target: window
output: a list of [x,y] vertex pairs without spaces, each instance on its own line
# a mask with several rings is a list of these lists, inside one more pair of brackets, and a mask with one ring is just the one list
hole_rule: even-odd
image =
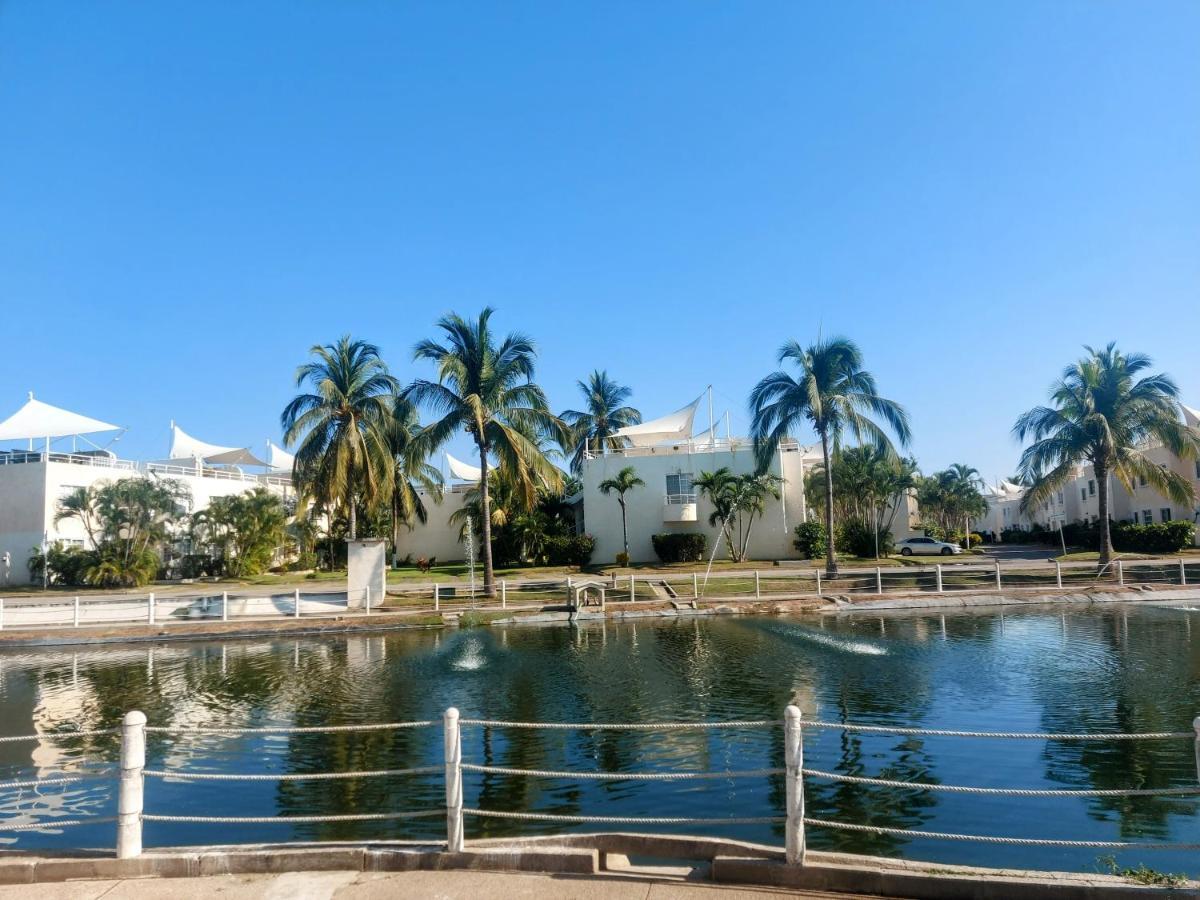
[[1139,486],[1146,486],[1147,482],[1147,478],[1143,475],[1139,477]]
[[1168,508],[1160,508],[1160,516],[1161,522],[1165,523],[1171,521],[1171,510],[1168,506]]
[[1151,510],[1147,509],[1142,511],[1143,520],[1143,524],[1149,525],[1153,523],[1153,516]]
[[1064,501],[1064,491],[1060,490],[1057,495],[1057,505],[1063,505]]
[[669,500],[673,498],[678,502],[694,502],[695,496],[692,473],[678,473],[666,475],[666,491]]
[[1094,480],[1088,480],[1088,494],[1091,496],[1095,496],[1096,484]]
[[1200,479],[1200,460],[1195,461],[1195,475],[1197,479]]
[[1086,502],[1087,498],[1087,492],[1085,488],[1081,488],[1081,501]]

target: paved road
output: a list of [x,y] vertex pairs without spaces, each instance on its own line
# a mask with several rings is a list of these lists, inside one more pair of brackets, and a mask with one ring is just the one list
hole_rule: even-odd
[[986,557],[993,560],[998,560],[1002,563],[1033,560],[1050,560],[1061,554],[1061,549],[1037,545],[987,545],[982,548]]
[[441,900],[483,900],[488,897],[509,900],[561,900],[566,897],[581,900],[779,900],[784,897],[831,900],[852,895],[789,891],[765,888],[733,888],[693,882],[653,880],[630,876],[580,877],[459,871],[386,873],[325,872],[104,881],[79,881],[57,884],[0,886],[2,900],[176,900],[204,896],[229,900],[381,900],[399,897],[434,898]]

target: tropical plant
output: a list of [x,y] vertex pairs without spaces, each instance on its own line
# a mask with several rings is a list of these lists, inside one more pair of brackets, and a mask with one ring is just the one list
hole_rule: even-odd
[[708,519],[710,526],[720,525],[732,561],[740,562],[746,559],[754,521],[763,513],[767,497],[779,497],[780,478],[770,473],[757,473],[735,474],[727,467],[722,467],[713,472],[702,472],[693,484],[699,493],[707,498],[713,508]]
[[[793,341],[786,343],[778,353],[778,363],[792,363],[798,370],[798,378],[780,369],[762,379],[751,392],[750,403],[753,414],[752,429],[760,471],[765,471],[780,442],[804,424],[810,425],[820,438],[824,465],[826,496],[834,496],[831,456],[841,445],[847,431],[859,443],[870,443],[888,452],[895,453],[887,432],[871,418],[878,417],[894,433],[900,444],[906,446],[911,438],[907,413],[900,405],[879,395],[874,377],[864,369],[861,351],[854,342],[844,338],[829,338],[806,348]],[[836,576],[838,570],[834,544],[834,503],[825,505],[826,546],[826,569],[829,576]]]
[[943,533],[952,533],[961,529],[971,519],[986,516],[988,505],[981,491],[982,480],[977,470],[964,464],[956,463],[948,468],[920,480],[917,492],[918,502],[925,524],[936,524]]
[[157,574],[164,550],[186,514],[185,503],[191,497],[188,488],[176,480],[135,477],[77,488],[60,501],[54,520],[76,519],[83,524],[95,555],[82,575],[87,584],[108,586],[139,586],[149,583]]
[[1195,502],[1195,492],[1189,480],[1153,462],[1147,452],[1153,444],[1162,445],[1179,458],[1193,459],[1200,455],[1200,433],[1184,424],[1176,383],[1167,374],[1138,375],[1149,368],[1152,360],[1143,353],[1123,354],[1112,342],[1100,351],[1086,346],[1087,355],[1067,367],[1050,391],[1051,406],[1038,406],[1019,416],[1012,432],[1020,440],[1032,439],[1021,456],[1020,470],[1033,481],[1021,500],[1022,511],[1036,509],[1071,479],[1078,464],[1091,463],[1097,487],[1100,526],[1099,563],[1102,568],[1110,563],[1113,549],[1110,525],[1110,475],[1132,494],[1139,478],[1173,502],[1189,506]]
[[627,445],[627,440],[616,435],[617,430],[642,422],[640,410],[624,404],[632,394],[631,388],[619,384],[609,377],[606,371],[594,370],[585,381],[578,381],[577,385],[585,400],[585,410],[565,410],[560,417],[567,427],[568,440],[566,449],[571,457],[570,467],[573,472],[579,472],[587,452],[602,452],[606,449],[618,449]]
[[[900,457],[872,444],[836,450],[832,460],[832,474],[835,520],[844,524],[857,523],[856,535],[865,531],[872,536],[866,543],[869,548],[866,555],[878,556],[890,542],[895,518],[905,506],[904,499],[917,485],[917,465],[914,459]],[[823,466],[817,465],[805,473],[805,497],[811,507],[824,517],[826,495],[826,480]],[[845,528],[835,530],[835,548],[839,532],[845,537]],[[855,546],[864,546],[860,540]]]
[[707,535],[697,532],[665,532],[652,535],[651,539],[653,548],[660,561],[667,563],[698,562],[703,560],[707,542]]
[[287,535],[288,516],[281,499],[261,486],[241,494],[213,497],[206,508],[194,514],[191,523],[194,547],[208,548],[226,573],[238,577],[262,573],[268,569],[283,546]]
[[623,536],[623,551],[627,561],[629,557],[629,545],[627,523],[627,510],[626,493],[634,489],[645,485],[644,480],[637,476],[635,468],[631,466],[626,466],[619,471],[615,477],[603,480],[598,486],[601,493],[608,495],[615,492],[621,513]]
[[343,512],[348,518],[348,539],[357,538],[357,509],[360,501],[373,510],[390,497],[394,465],[387,436],[399,385],[389,373],[377,346],[345,335],[335,343],[311,347],[313,359],[297,368],[295,379],[296,388],[309,388],[289,402],[281,415],[285,446],[296,445],[294,475],[299,491],[332,513]]
[[416,408],[407,399],[396,397],[392,414],[386,425],[386,437],[394,468],[391,489],[391,524],[394,564],[398,564],[399,534],[401,526],[412,530],[417,523],[424,524],[428,521],[428,511],[423,497],[430,496],[437,503],[442,502],[444,491],[443,477],[436,467],[429,463],[418,440],[421,430]]
[[563,423],[550,412],[542,389],[533,381],[536,352],[531,338],[512,332],[497,344],[489,323],[494,310],[486,308],[471,322],[453,313],[441,318],[436,325],[443,331],[443,344],[429,339],[416,344],[414,358],[433,361],[437,369],[437,381],[416,380],[404,390],[404,397],[419,406],[424,406],[440,417],[421,432],[419,446],[427,455],[446,443],[457,433],[465,430],[475,443],[480,461],[480,517],[484,562],[484,593],[495,596],[489,471],[493,454],[527,507],[533,506],[539,485],[555,491],[561,487],[562,475],[531,434],[563,440]]

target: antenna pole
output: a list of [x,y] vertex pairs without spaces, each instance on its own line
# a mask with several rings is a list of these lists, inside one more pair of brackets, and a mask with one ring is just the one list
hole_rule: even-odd
[[710,384],[707,390],[708,396],[709,418],[710,422],[709,437],[710,449],[715,445],[715,435],[714,431],[715,427],[713,412],[713,396],[712,385]]

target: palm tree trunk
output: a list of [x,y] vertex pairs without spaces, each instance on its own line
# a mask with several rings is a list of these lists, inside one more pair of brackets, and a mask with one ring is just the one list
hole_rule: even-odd
[[620,497],[619,502],[622,515],[623,541],[624,553],[628,561],[629,551],[627,527],[626,505],[624,499]]
[[826,493],[825,514],[826,540],[826,573],[828,577],[837,577],[838,571],[835,550],[833,504],[833,479],[827,430],[822,430],[820,434],[823,456],[825,488]]
[[357,533],[356,504],[354,494],[348,496],[348,504],[349,508],[348,515],[348,539],[352,541],[356,539]]
[[1098,492],[1098,511],[1100,522],[1100,532],[1099,565],[1102,569],[1111,562],[1113,548],[1112,548],[1109,518],[1109,487],[1107,466],[1102,463],[1095,463],[1094,468]]
[[484,583],[483,587],[485,596],[493,598],[496,594],[494,582],[494,574],[491,535],[490,508],[490,495],[488,479],[488,463],[486,446],[481,439],[477,441],[480,457],[480,490],[481,512],[482,519],[481,528],[484,564]]

